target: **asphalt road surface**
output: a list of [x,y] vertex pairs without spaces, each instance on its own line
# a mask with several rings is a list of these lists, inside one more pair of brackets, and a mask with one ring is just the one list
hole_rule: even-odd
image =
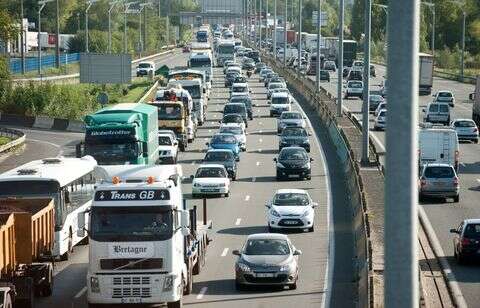
[[[460,143],[460,167],[459,171],[460,185],[460,203],[428,201],[422,205],[434,229],[467,303],[471,307],[478,307],[480,300],[479,284],[480,280],[480,265],[477,261],[466,265],[458,265],[453,256],[452,236],[448,229],[457,227],[462,220],[468,218],[480,218],[479,200],[480,196],[480,145],[472,143]],[[468,99],[468,95],[474,91],[474,85],[460,83],[455,81],[435,77],[433,83],[432,94],[439,90],[451,90],[454,94],[456,101],[455,107],[451,109],[452,120],[461,118],[472,119],[472,104]],[[361,109],[362,103],[361,99],[351,98],[343,101],[345,107],[355,114],[358,119],[362,118]],[[371,131],[370,135],[380,152],[385,152],[385,131]],[[371,90],[377,89],[386,75],[385,67],[376,65],[377,77],[371,79]],[[419,96],[419,121],[423,121],[423,114],[422,110],[432,100],[432,96]],[[329,84],[322,82],[321,86],[336,96],[337,90],[337,77],[332,74],[332,80]],[[370,129],[373,129],[373,116],[370,116]],[[384,157],[381,157],[382,163]]]
[[[276,120],[268,116],[269,110],[264,85],[257,82],[257,75],[250,79],[254,102],[254,120],[249,122],[247,141],[247,151],[242,153],[237,180],[232,184],[230,198],[208,198],[208,218],[213,220],[213,239],[207,252],[206,265],[201,274],[194,277],[193,294],[185,297],[185,305],[193,305],[201,307],[273,307],[322,307],[328,295],[333,293],[332,306],[349,307],[354,305],[354,293],[352,281],[352,249],[348,213],[342,200],[346,197],[336,171],[332,170],[334,188],[330,187],[326,156],[329,163],[335,163],[334,152],[330,147],[324,153],[320,143],[327,137],[321,133],[317,136],[319,122],[309,113],[314,129],[308,128],[312,131],[310,156],[315,159],[312,165],[312,179],[308,181],[276,181],[273,159],[278,154],[278,137],[276,131]],[[296,247],[301,250],[298,288],[294,290],[284,290],[265,288],[257,288],[247,291],[236,291],[234,285],[234,257],[230,251],[240,248],[249,234],[267,231],[265,202],[271,198],[276,190],[281,188],[297,188],[306,189],[318,206],[315,210],[315,232],[288,232],[289,236]],[[87,307],[85,280],[88,263],[88,245],[76,247],[69,261],[56,263],[53,296],[37,299],[37,307]],[[24,148],[0,161],[0,172],[31,160],[58,155],[73,155],[75,144],[82,139],[83,134],[24,129],[27,134],[27,141]],[[218,67],[215,71],[213,87],[208,105],[207,122],[199,129],[196,140],[188,146],[187,151],[179,154],[179,163],[183,165],[184,175],[194,174],[206,151],[206,143],[219,127],[223,105],[228,98],[228,90],[223,87],[223,75]],[[169,66],[186,65],[186,56],[177,52],[172,57],[164,58],[156,65],[161,65],[167,61]],[[184,184],[183,189],[189,206],[201,205],[201,200],[191,200],[191,184]],[[335,256],[328,242],[335,237]],[[335,225],[337,218],[341,223],[339,229]],[[301,109],[296,103],[293,109]],[[333,281],[331,288],[327,281]],[[332,209],[332,199],[336,210]]]

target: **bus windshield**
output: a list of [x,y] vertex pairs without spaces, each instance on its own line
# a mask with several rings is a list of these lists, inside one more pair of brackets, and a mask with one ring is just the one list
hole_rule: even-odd
[[143,206],[139,207],[112,207],[93,207],[90,216],[91,222],[90,235],[93,240],[101,242],[143,241],[152,241],[169,239],[173,233],[173,219],[172,211],[168,210],[162,210],[160,206],[152,207]]
[[158,112],[158,119],[161,120],[177,120],[182,119],[182,111],[180,106],[178,105],[159,104],[158,106],[157,104]]

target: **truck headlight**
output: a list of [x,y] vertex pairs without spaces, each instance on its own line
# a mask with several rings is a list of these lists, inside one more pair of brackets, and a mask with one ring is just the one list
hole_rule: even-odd
[[176,276],[171,275],[167,275],[166,277],[165,275],[163,287],[163,291],[171,291],[173,289],[173,285],[175,277]]
[[92,293],[100,293],[100,288],[99,281],[98,277],[90,277],[90,288]]

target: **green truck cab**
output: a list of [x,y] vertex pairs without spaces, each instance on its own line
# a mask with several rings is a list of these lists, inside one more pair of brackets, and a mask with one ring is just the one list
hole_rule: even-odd
[[[126,104],[119,104],[101,109],[95,113],[85,117],[86,130],[85,135],[85,141],[77,147],[77,155],[91,155],[96,159],[99,165],[109,165],[140,164],[151,165],[156,164],[159,158],[158,149],[158,112],[156,107],[140,103],[130,103]],[[84,147],[84,153],[82,153],[82,144]]]

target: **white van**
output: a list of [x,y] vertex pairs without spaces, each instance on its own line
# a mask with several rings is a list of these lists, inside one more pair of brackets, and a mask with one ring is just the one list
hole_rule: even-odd
[[438,127],[428,127],[419,129],[419,170],[421,170],[425,164],[442,163],[451,164],[458,172],[459,162],[459,144],[457,134],[455,130],[451,128]]

